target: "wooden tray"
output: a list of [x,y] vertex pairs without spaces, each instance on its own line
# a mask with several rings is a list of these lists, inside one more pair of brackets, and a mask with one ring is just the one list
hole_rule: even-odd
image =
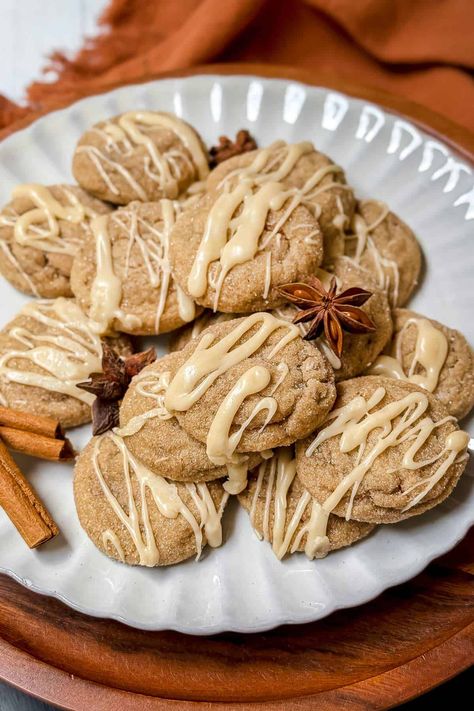
[[[115,707],[121,711],[136,710],[201,709],[203,700],[208,710],[257,709],[288,711],[295,709],[384,709],[403,702],[451,678],[474,662],[474,528],[455,550],[434,563],[413,581],[384,592],[378,599],[358,608],[338,612],[314,624],[284,627],[259,635],[226,634],[207,638],[185,636],[173,632],[147,633],[114,622],[81,615],[55,600],[38,595],[0,575],[0,677],[27,692],[68,709],[106,711]],[[197,73],[243,73],[295,79],[316,85],[324,85],[376,102],[406,116],[468,156],[473,145],[472,136],[462,128],[403,99],[282,67],[255,65],[210,65],[174,75]]]

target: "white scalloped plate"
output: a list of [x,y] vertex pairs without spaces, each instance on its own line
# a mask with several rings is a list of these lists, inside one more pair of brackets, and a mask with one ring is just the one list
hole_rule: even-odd
[[[417,574],[433,559],[453,547],[474,523],[474,494],[472,462],[451,499],[435,510],[395,526],[381,526],[367,540],[312,563],[301,554],[279,563],[267,544],[259,542],[251,530],[247,514],[232,501],[225,516],[225,546],[205,554],[200,563],[190,562],[166,569],[138,569],[117,564],[99,553],[80,528],[73,503],[71,468],[22,458],[20,463],[60,526],[62,535],[39,550],[30,551],[0,510],[0,569],[38,592],[57,597],[74,608],[91,615],[112,618],[148,630],[171,629],[193,634],[209,634],[223,631],[258,632],[281,624],[315,621],[336,609],[358,605],[376,597],[380,592]],[[46,183],[71,180],[70,165],[75,142],[87,126],[106,117],[135,108],[171,110],[193,123],[210,144],[221,134],[234,134],[239,128],[248,127],[262,146],[280,137],[289,141],[309,139],[343,166],[360,196],[384,199],[414,229],[424,248],[427,264],[425,279],[411,305],[421,312],[462,330],[472,343],[474,339],[472,280],[473,268],[474,183],[470,169],[443,145],[407,122],[374,105],[323,89],[286,81],[244,76],[198,76],[130,86],[80,101],[68,109],[51,114],[0,143],[0,197],[3,205],[15,183],[36,181]],[[1,280],[2,323],[7,322],[28,299]],[[78,447],[89,438],[89,428],[82,428],[72,435]]]

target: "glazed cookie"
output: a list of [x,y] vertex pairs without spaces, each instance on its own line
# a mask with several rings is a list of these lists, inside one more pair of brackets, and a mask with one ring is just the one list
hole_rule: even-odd
[[228,466],[217,466],[208,459],[205,445],[189,435],[179,424],[177,420],[164,408],[164,399],[172,366],[176,363],[176,356],[171,354],[156,361],[141,371],[133,380],[123,400],[120,410],[120,433],[131,453],[137,457],[150,469],[174,481],[191,481],[195,482],[210,481],[230,476],[231,484],[224,484],[232,493],[236,493],[233,486],[235,477],[245,485],[247,469],[256,467],[261,458],[257,453],[249,454],[245,463],[245,472],[228,470]]
[[297,471],[302,483],[321,505],[320,524],[324,529],[324,517],[331,513],[370,523],[395,523],[408,517],[420,514],[442,502],[453,490],[466,465],[469,435],[461,431],[437,398],[412,383],[375,376],[366,376],[339,383],[336,403],[324,426],[296,447]]
[[[341,381],[355,376],[363,372],[368,364],[372,363],[390,339],[392,332],[392,317],[386,293],[377,287],[370,273],[347,258],[339,257],[333,260],[329,271],[319,269],[315,270],[315,274],[321,281],[325,288],[329,288],[332,277],[336,277],[339,292],[357,286],[372,292],[372,296],[368,300],[361,308],[366,312],[376,327],[375,331],[362,334],[344,333],[342,357],[338,358],[329,347],[324,334],[313,341],[328,359],[334,369],[336,381]],[[274,311],[277,316],[292,321],[298,311],[297,307],[290,303],[281,308]],[[309,323],[300,323],[299,327],[303,335],[309,330]]]
[[105,435],[93,438],[79,456],[75,467],[74,493],[77,512],[82,527],[98,549],[110,557],[125,563],[150,567],[172,565],[194,556],[199,557],[203,546],[209,543],[213,548],[222,544],[221,518],[228,496],[218,481],[205,484],[174,484],[149,470],[128,451],[121,438],[110,432]]
[[179,351],[183,348],[193,339],[199,336],[205,328],[212,325],[241,317],[241,314],[229,313],[223,313],[219,312],[215,313],[209,310],[206,310],[191,323],[184,326],[172,334],[169,341],[169,352]]
[[206,443],[208,456],[215,464],[238,463],[241,453],[260,452],[278,446],[289,444],[313,431],[325,418],[334,401],[335,391],[333,371],[326,360],[314,346],[301,338],[298,328],[268,313],[258,313],[247,317],[211,326],[181,351],[174,354],[174,363],[164,401],[165,407],[176,416],[182,427],[195,438]]
[[0,248],[2,255],[0,262],[0,272],[16,288],[28,294],[48,298],[72,296],[69,280],[73,258],[86,237],[90,234],[90,222],[93,217],[110,212],[111,208],[76,186],[62,185],[44,186],[36,184],[18,185],[12,192],[12,199],[0,213]]
[[225,312],[247,313],[272,308],[283,302],[276,288],[290,281],[300,280],[322,262],[322,240],[317,221],[303,205],[292,207],[291,200],[281,183],[269,182],[261,186],[253,186],[247,183],[239,184],[229,192],[208,192],[195,206],[183,211],[171,232],[170,260],[174,277],[183,290],[202,306]]
[[[73,300],[59,298],[53,301],[37,301],[27,304],[11,322],[0,331],[0,401],[3,405],[19,410],[32,412],[59,420],[64,427],[71,427],[90,421],[91,416],[90,408],[94,399],[92,394],[76,387],[77,383],[87,380],[91,372],[101,372],[102,347],[101,340],[93,331],[90,323]],[[132,351],[128,337],[121,336],[108,341],[121,355],[129,355]]]
[[371,272],[379,288],[387,292],[391,306],[404,306],[417,285],[422,263],[422,256],[419,244],[411,229],[383,203],[373,200],[365,200],[358,203],[351,227],[345,238],[345,254]]
[[81,307],[98,326],[98,330],[103,333],[117,330],[139,335],[165,333],[193,320],[197,312],[194,303],[175,283],[171,275],[168,257],[170,232],[179,209],[178,203],[168,200],[162,200],[154,203],[144,203],[136,201],[106,217],[92,221],[92,235],[84,243],[74,261],[71,276],[71,287]]
[[331,255],[343,253],[344,235],[344,228],[349,226],[354,211],[355,201],[352,189],[346,183],[344,171],[326,156],[315,149],[312,143],[306,141],[294,144],[288,144],[283,141],[277,141],[268,147],[240,155],[223,162],[211,172],[207,180],[208,190],[222,189],[226,183],[231,184],[243,180],[256,180],[261,184],[268,181],[282,181],[311,212],[318,220],[324,239],[324,252]]
[[459,419],[467,415],[474,405],[474,354],[463,335],[458,331],[406,309],[395,309],[394,314],[394,337],[385,354],[378,357],[368,373],[410,381],[433,393],[445,406],[449,414]]
[[333,515],[329,516],[327,531],[328,545],[324,550],[319,544],[316,522],[319,505],[304,488],[296,474],[296,463],[292,448],[281,448],[275,452],[274,456],[261,464],[245,490],[238,497],[240,503],[249,514],[251,523],[259,538],[269,541],[276,556],[281,560],[286,554],[304,551],[309,559],[324,557],[328,552],[350,545],[369,534],[374,527],[370,524],[347,520]]
[[207,152],[197,132],[187,123],[173,114],[162,112],[134,111],[125,113],[94,125],[80,139],[73,158],[73,174],[80,185],[97,197],[119,205],[125,205],[134,200],[153,201],[163,198],[175,198],[196,180],[204,180],[209,173]]

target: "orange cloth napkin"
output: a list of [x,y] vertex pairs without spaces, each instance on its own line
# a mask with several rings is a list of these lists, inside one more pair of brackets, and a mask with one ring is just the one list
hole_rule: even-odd
[[414,100],[470,129],[474,129],[474,83],[471,72],[474,66],[474,2],[470,0],[112,0],[100,21],[101,35],[88,41],[73,61],[58,52],[52,56],[52,64],[59,74],[55,84],[36,82],[28,89],[28,107],[20,107],[0,96],[0,127],[13,126],[16,120],[34,112],[45,111],[90,93],[104,90],[118,83],[129,83],[147,79],[163,71],[176,70],[207,62],[238,61],[282,64],[330,74],[337,78],[388,91]]

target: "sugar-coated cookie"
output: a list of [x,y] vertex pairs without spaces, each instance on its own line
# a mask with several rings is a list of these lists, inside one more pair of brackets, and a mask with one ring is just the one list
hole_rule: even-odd
[[11,201],[0,211],[0,272],[13,286],[27,294],[46,298],[71,297],[70,276],[73,259],[82,244],[90,233],[90,222],[94,217],[110,212],[111,207],[93,197],[76,185],[59,185],[45,186],[37,184],[18,185],[13,191]]
[[199,556],[206,543],[213,547],[222,545],[221,518],[228,496],[219,482],[192,484],[172,483],[150,471],[128,451],[122,439],[112,432],[91,440],[77,460],[74,477],[74,495],[78,516],[83,528],[96,547],[110,557],[125,563],[150,567],[172,565],[194,556]]
[[[102,372],[102,345],[100,337],[92,330],[91,324],[74,300],[59,298],[52,301],[36,301],[28,303],[0,332],[0,403],[18,410],[49,416],[60,421],[64,427],[71,427],[90,421],[94,395],[76,387],[76,383],[86,381],[92,372]],[[132,352],[131,343],[126,336],[120,335],[107,340],[120,355],[128,355]]]
[[297,471],[302,483],[322,506],[322,515],[332,513],[368,523],[393,523],[421,513],[441,503],[453,490],[466,465],[469,436],[460,430],[439,400],[425,390],[411,383],[377,376],[365,376],[338,383],[338,395],[333,411],[319,431],[296,445]]
[[204,180],[209,173],[207,152],[200,137],[193,127],[172,113],[138,110],[128,112],[96,124],[85,132],[78,142],[73,159],[73,174],[80,185],[91,194],[115,204],[125,205],[134,200],[151,201],[167,198],[174,199],[196,180]]

